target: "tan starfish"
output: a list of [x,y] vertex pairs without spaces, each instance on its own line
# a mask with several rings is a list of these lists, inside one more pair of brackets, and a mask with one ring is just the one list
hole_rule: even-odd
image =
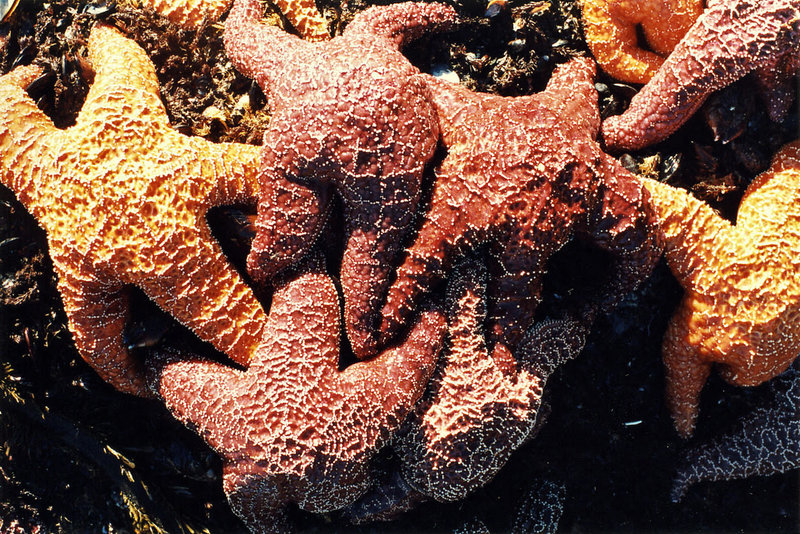
[[739,386],[757,385],[784,372],[800,352],[800,140],[785,146],[776,156],[770,169],[756,178],[747,189],[739,207],[735,226],[723,219],[707,205],[683,191],[652,180],[642,180],[651,194],[663,241],[667,263],[685,290],[684,298],[669,325],[663,344],[663,355],[666,367],[667,397],[676,429],[687,438],[694,430],[700,392],[715,362],[726,381]]
[[235,144],[214,144],[200,138],[183,136],[171,128],[160,98],[154,67],[142,49],[111,27],[97,25],[91,32],[87,52],[97,74],[74,127],[59,131],[23,90],[40,72],[36,67],[22,67],[0,79],[0,179],[45,229],[62,299],[77,349],[103,378],[125,392],[147,395],[139,364],[129,354],[121,338],[128,314],[127,285],[139,286],[153,301],[234,360],[246,365],[261,339],[266,317],[256,298],[221,252],[206,223],[205,214],[210,207],[224,203],[255,202],[258,147]]

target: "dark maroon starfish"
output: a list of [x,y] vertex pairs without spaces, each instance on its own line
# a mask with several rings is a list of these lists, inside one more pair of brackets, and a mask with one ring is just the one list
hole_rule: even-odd
[[225,26],[224,40],[227,52],[235,66],[246,75],[254,77],[266,93],[273,113],[263,144],[260,180],[261,187],[256,239],[248,260],[248,269],[255,280],[264,280],[305,254],[322,228],[332,189],[343,198],[346,244],[340,275],[345,299],[345,328],[356,356],[364,358],[376,353],[375,332],[379,307],[389,282],[388,277],[418,204],[423,169],[436,148],[439,131],[435,112],[425,80],[397,48],[431,28],[451,26],[456,17],[453,9],[441,4],[405,3],[369,9],[358,15],[340,36],[322,43],[307,42],[261,22],[262,10],[259,0],[236,0]]

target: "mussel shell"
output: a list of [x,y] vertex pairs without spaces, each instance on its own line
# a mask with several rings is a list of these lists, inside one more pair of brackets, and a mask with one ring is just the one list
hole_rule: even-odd
[[18,5],[20,0],[0,0],[0,23],[6,22],[9,19],[16,9]]

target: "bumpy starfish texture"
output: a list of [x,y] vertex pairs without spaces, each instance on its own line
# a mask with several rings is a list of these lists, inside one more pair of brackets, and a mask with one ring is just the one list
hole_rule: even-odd
[[491,254],[487,337],[493,357],[513,360],[511,353],[531,323],[541,292],[542,277],[549,257],[576,234],[585,235],[615,255],[614,280],[609,280],[602,295],[593,295],[605,307],[616,301],[647,275],[660,254],[648,229],[650,213],[645,193],[637,179],[599,149],[596,139],[600,121],[593,81],[595,69],[593,60],[581,57],[556,69],[545,91],[531,96],[512,98],[477,93],[433,77],[428,77],[447,153],[436,174],[431,206],[389,292],[382,313],[381,338],[384,342],[401,329],[423,295],[447,274],[459,256],[469,250],[486,246]]
[[130,0],[134,3],[151,9],[160,15],[168,19],[174,24],[190,30],[197,29],[204,20],[215,21],[221,17],[231,4],[231,0]]
[[247,371],[235,370],[213,362],[181,361],[173,356],[157,365],[152,383],[177,418],[195,428],[223,458],[223,485],[233,509],[253,532],[276,532],[286,528],[285,503],[296,502],[301,508],[315,513],[339,509],[357,498],[370,487],[367,462],[390,437],[420,397],[435,366],[435,360],[444,337],[445,319],[438,311],[425,311],[405,341],[399,346],[339,372],[340,329],[338,295],[330,278],[314,270],[298,276],[277,290],[274,295],[263,342]]
[[710,94],[753,72],[767,101],[770,118],[779,122],[789,109],[793,96],[792,78],[800,68],[800,0],[717,0],[712,2],[646,86],[634,97],[625,113],[605,119],[602,131],[606,146],[611,149],[637,150],[663,140],[677,130],[703,103]]
[[714,363],[727,381],[740,386],[757,385],[784,372],[800,352],[800,140],[781,148],[770,169],[756,178],[747,189],[739,207],[735,226],[723,219],[708,206],[682,190],[651,180],[642,180],[650,192],[663,240],[667,264],[684,289],[684,296],[668,327],[663,344],[663,356],[666,368],[667,398],[676,428],[681,435],[688,436],[693,432],[698,409],[698,397]]
[[225,47],[235,66],[246,75],[254,77],[267,94],[273,113],[263,144],[260,179],[262,187],[255,239],[247,267],[256,280],[263,280],[304,255],[322,229],[332,189],[342,197],[344,207],[346,246],[340,272],[345,300],[345,327],[354,352],[360,359],[374,354],[377,314],[388,283],[388,277],[418,204],[423,169],[436,148],[439,130],[428,89],[421,74],[398,50],[399,45],[433,27],[447,27],[456,18],[453,9],[440,4],[404,3],[369,9],[359,14],[340,36],[324,43],[307,43],[278,29],[260,24],[261,8],[258,0],[236,0],[225,27]]
[[[604,71],[618,80],[634,83],[647,83],[702,12],[703,0],[583,0],[581,4],[586,41],[595,58]],[[643,48],[638,41],[637,27],[641,27],[650,49]]]
[[757,408],[742,418],[730,432],[689,450],[675,478],[671,496],[674,503],[680,501],[690,486],[698,482],[736,479],[778,473],[800,468],[800,372],[795,369],[791,370],[770,382],[772,398],[769,404]]
[[478,263],[468,262],[456,268],[448,288],[449,313],[448,322],[449,343],[424,397],[409,419],[406,429],[394,443],[403,464],[402,475],[409,485],[421,493],[439,501],[457,501],[491,480],[518,447],[531,436],[539,421],[538,413],[546,380],[559,365],[577,355],[584,346],[589,328],[573,320],[550,320],[537,324],[526,336],[516,353],[518,364],[515,369],[507,369],[506,362],[493,360],[487,348],[483,323],[486,312],[486,270]]
[[214,144],[202,139],[184,136],[171,129],[158,93],[158,84],[152,63],[141,48],[112,28],[98,25],[91,32],[87,51],[97,74],[74,127],[59,131],[22,89],[39,74],[35,66],[18,69],[0,80],[0,178],[45,230],[62,300],[77,349],[103,378],[125,392],[148,395],[139,364],[128,354],[122,335],[128,314],[127,285],[139,286],[153,301],[234,360],[246,365],[260,341],[266,317],[253,293],[227,261],[207,225],[204,214],[210,207],[224,203],[255,202],[258,147],[234,144]]
[[[219,20],[231,4],[233,0],[132,0],[137,3],[150,8],[168,19],[174,24],[192,30],[198,29],[203,21],[213,22]],[[274,4],[303,38],[310,41],[318,41],[330,39],[330,35],[327,28],[327,22],[317,8],[314,0],[275,0]]]
[[519,446],[536,434],[545,419],[540,409],[545,381],[559,365],[577,355],[584,347],[589,325],[571,319],[547,320],[535,325],[527,334],[517,352],[518,363],[511,368],[507,361],[493,359],[488,350],[483,325],[486,312],[486,270],[482,263],[470,259],[456,265],[447,288],[448,318],[448,341],[425,394],[392,443],[401,463],[400,476],[395,474],[366,497],[347,510],[346,517],[355,522],[391,519],[424,501],[434,499],[441,502],[456,501],[489,482],[504,465]]

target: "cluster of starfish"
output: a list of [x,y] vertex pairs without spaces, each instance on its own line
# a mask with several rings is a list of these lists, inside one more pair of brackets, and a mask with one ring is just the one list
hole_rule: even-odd
[[[515,98],[481,94],[419,72],[398,50],[427,31],[452,28],[456,11],[441,4],[403,3],[365,10],[333,39],[313,27],[311,13],[290,19],[306,40],[264,23],[259,0],[236,0],[225,22],[225,49],[236,68],[257,81],[269,99],[272,115],[262,146],[215,144],[174,132],[160,100],[154,69],[145,52],[115,29],[98,23],[88,41],[88,58],[96,74],[75,126],[58,131],[24,90],[41,72],[36,66],[19,67],[0,79],[0,177],[45,229],[69,325],[80,355],[119,390],[144,396],[157,395],[177,418],[197,431],[223,457],[224,488],[234,510],[254,532],[286,529],[286,503],[317,513],[345,508],[352,519],[387,517],[424,499],[457,500],[486,483],[540,426],[543,388],[556,367],[580,353],[594,317],[617,303],[647,276],[662,252],[686,293],[664,339],[668,403],[678,432],[688,437],[694,429],[700,392],[713,364],[735,385],[756,385],[785,371],[800,352],[800,142],[787,145],[747,190],[734,226],[683,191],[632,175],[602,149],[600,133],[607,148],[636,148],[657,142],[677,129],[711,91],[755,71],[777,120],[789,109],[788,82],[800,65],[800,1],[716,0],[701,15],[699,1],[647,2],[666,17],[645,16],[624,1],[583,2],[587,37],[597,58],[612,75],[652,77],[623,115],[600,122],[594,60],[579,57],[556,69],[544,92]],[[135,286],[241,368],[169,350],[143,364],[130,354],[123,339],[130,286]],[[581,239],[609,252],[613,264],[595,291],[565,300],[555,317],[534,322],[548,260],[571,239]],[[256,235],[246,266],[254,282],[272,287],[272,302],[266,311],[222,253],[204,218],[209,208],[230,203],[257,204]],[[315,247],[337,208],[342,208],[343,252],[337,274],[343,302]],[[376,452],[389,443],[396,451],[398,471],[380,485],[369,468]],[[182,24],[219,16],[225,3],[214,14],[204,5],[169,11]],[[635,25],[641,23],[650,46],[667,60],[634,47]],[[338,359],[344,342],[360,361],[341,370]],[[286,15],[310,10],[309,4],[285,4]],[[706,466],[725,461],[713,452],[704,453]],[[748,426],[781,418],[756,414]],[[432,166],[431,191],[425,191],[427,166]],[[682,488],[704,475],[685,475]]]

